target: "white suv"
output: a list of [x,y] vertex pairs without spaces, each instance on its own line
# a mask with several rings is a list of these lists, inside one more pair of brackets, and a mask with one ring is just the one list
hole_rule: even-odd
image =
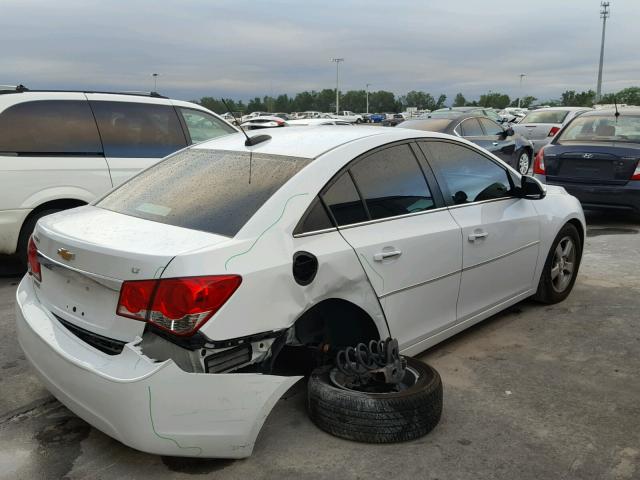
[[238,131],[234,127],[212,112],[196,104],[169,99],[156,94],[125,94],[67,91],[32,91],[21,86],[6,90],[0,89],[0,254],[18,254],[25,262],[27,241],[38,219],[53,212],[84,205],[165,156],[191,144]]

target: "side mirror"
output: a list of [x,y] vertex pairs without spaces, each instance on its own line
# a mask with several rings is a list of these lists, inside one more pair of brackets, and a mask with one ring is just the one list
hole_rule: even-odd
[[505,137],[511,136],[515,135],[515,133],[512,127],[509,126],[509,127],[504,130],[504,133]]
[[530,176],[525,175],[521,177],[521,184],[519,188],[516,188],[516,195],[521,198],[524,198],[534,200],[539,200],[543,199],[546,195],[546,187],[540,181],[535,178]]

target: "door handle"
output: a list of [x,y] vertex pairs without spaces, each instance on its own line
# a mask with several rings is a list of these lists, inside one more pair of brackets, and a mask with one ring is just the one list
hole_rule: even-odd
[[488,232],[484,231],[478,231],[468,235],[468,239],[470,242],[474,242],[475,240],[485,238],[489,236]]
[[390,258],[399,256],[403,253],[399,250],[396,250],[392,251],[386,251],[377,253],[373,255],[373,259],[378,262],[382,261],[387,258]]

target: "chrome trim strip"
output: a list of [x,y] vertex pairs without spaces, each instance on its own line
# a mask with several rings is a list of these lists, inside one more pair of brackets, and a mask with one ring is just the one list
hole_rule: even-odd
[[465,267],[461,270],[464,272],[487,264],[514,254],[540,243],[540,241],[534,241],[527,244],[514,250],[485,261],[476,264],[471,266]]
[[443,211],[447,210],[449,207],[441,207],[439,208],[433,209],[410,213],[396,216],[377,219],[341,226],[338,227],[338,230],[342,230],[360,226],[362,226],[384,222],[399,219],[421,215]]
[[295,234],[293,236],[294,238],[298,238],[310,236],[319,234],[328,233],[333,231],[337,231],[337,227],[333,227],[329,228],[307,232],[306,232]]
[[390,295],[394,294],[421,286],[449,277],[456,274],[461,273],[461,269],[453,272],[442,275],[416,284],[411,285],[395,290],[385,293],[379,296],[379,298],[384,298]]
[[514,199],[514,200],[518,200],[522,198],[511,196],[507,196],[509,197],[502,197],[498,198],[479,201],[462,204],[454,205],[448,207],[450,210],[469,206],[473,206],[482,204],[495,202]]
[[120,290],[123,280],[92,273],[81,270],[59,262],[48,257],[38,250],[38,259],[41,265],[50,270],[57,268],[67,269],[86,277],[95,282],[112,290],[117,292]]

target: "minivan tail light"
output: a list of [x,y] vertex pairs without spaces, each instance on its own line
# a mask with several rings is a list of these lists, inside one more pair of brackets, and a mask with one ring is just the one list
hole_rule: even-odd
[[640,180],[640,159],[637,164],[635,170],[632,175],[631,180]]
[[536,174],[540,174],[544,175],[545,173],[544,156],[544,148],[541,148],[537,154],[534,160],[533,169],[533,173]]
[[238,275],[214,275],[206,276],[161,279],[155,280],[125,281],[122,285],[116,313],[121,316],[148,322],[163,330],[179,336],[188,336],[193,334],[205,324],[226,302],[241,284],[242,278]]
[[551,128],[548,134],[548,137],[554,137],[560,129],[560,127],[555,126]]
[[41,266],[37,257],[38,251],[32,236],[29,239],[27,252],[28,260],[28,271],[29,275],[33,276],[37,281],[41,281]]

